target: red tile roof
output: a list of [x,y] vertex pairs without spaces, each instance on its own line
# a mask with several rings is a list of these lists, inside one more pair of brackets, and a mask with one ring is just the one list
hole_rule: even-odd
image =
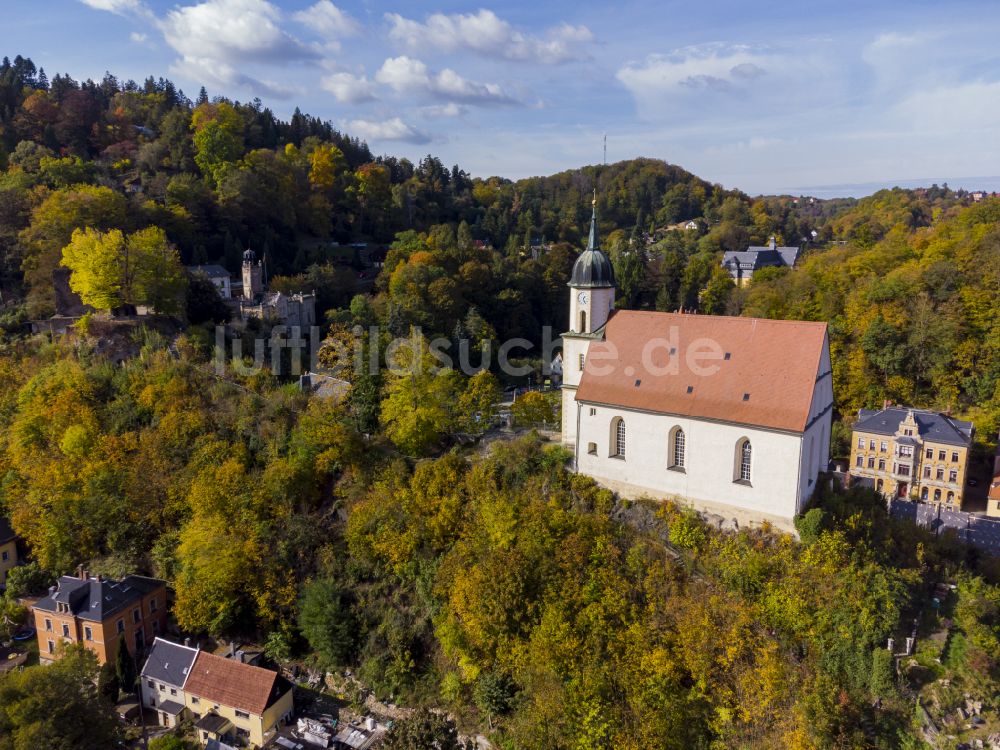
[[[806,428],[827,334],[826,323],[620,310],[613,313],[604,329],[605,341],[595,340],[590,344],[585,368],[577,393],[578,401],[800,432]],[[698,358],[697,351],[711,341],[719,359]],[[656,373],[653,368],[664,368],[671,366],[671,372]]]
[[235,659],[225,658],[200,650],[184,686],[184,691],[205,700],[260,715],[269,704],[278,676],[276,672],[243,663]]

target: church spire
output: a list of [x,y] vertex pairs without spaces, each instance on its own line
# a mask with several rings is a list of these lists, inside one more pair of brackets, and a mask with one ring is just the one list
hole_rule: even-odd
[[592,201],[592,215],[590,231],[587,248],[585,249],[593,251],[600,250],[596,224],[596,187],[594,193],[594,197]]

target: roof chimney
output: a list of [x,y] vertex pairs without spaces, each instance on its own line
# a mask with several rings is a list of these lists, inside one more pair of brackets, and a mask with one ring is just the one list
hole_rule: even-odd
[[883,410],[884,410],[888,409],[891,405],[891,401],[888,399],[884,399],[883,404]]
[[190,637],[185,637],[183,643],[184,647],[190,647]]
[[769,248],[772,250],[776,249],[776,240],[775,236],[772,235],[769,240]]
[[245,652],[242,650],[238,650],[236,653],[236,659],[241,663],[245,663]]
[[77,567],[77,575],[80,580],[87,580],[88,576],[88,573],[83,564],[79,564]]

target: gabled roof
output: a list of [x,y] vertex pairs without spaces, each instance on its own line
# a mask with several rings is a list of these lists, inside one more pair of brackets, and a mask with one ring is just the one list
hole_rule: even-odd
[[183,688],[187,679],[199,650],[156,637],[141,673],[144,678],[152,679],[179,688]]
[[9,522],[4,516],[0,516],[0,544],[15,540],[16,539],[16,535]]
[[289,684],[273,671],[245,664],[236,659],[224,658],[201,650],[196,658],[184,687],[186,693],[220,704],[259,715],[290,688]]
[[209,264],[205,265],[186,266],[187,270],[192,273],[202,273],[211,278],[229,278],[230,274],[226,268],[216,264]]
[[[589,346],[585,368],[576,395],[578,401],[797,432],[805,430],[809,419],[814,391],[826,343],[826,323],[619,310],[614,311],[604,327],[604,341],[593,341]],[[698,359],[695,350],[708,341],[718,345],[718,359]],[[659,374],[650,368],[663,369]]]
[[958,446],[967,446],[971,445],[974,428],[973,423],[954,419],[946,415],[930,411],[894,406],[879,411],[863,409],[859,410],[859,418],[852,428],[856,431],[883,435],[893,435],[900,429],[900,423],[904,421],[911,412],[917,425],[919,435],[926,441]]
[[744,251],[725,251],[723,259],[723,266],[757,270],[764,267],[773,266],[781,266],[794,267],[799,253],[799,247],[751,247]]
[[57,603],[68,604],[71,612],[82,620],[100,622],[139,602],[146,595],[165,585],[164,581],[143,576],[129,575],[119,581],[90,577],[84,580],[73,576],[62,576],[58,581],[54,592],[36,602],[33,606],[36,610],[57,612]]

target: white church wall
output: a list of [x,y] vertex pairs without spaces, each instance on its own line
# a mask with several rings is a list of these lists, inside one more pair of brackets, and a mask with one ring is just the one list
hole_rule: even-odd
[[[751,512],[788,519],[795,515],[800,501],[800,478],[805,472],[801,465],[805,459],[801,435],[624,409],[583,403],[580,407],[579,436],[577,440],[577,470],[598,479],[620,484],[661,497],[673,495],[714,505],[730,505]],[[676,425],[684,429],[686,442],[684,472],[669,468],[668,435]],[[752,471],[749,485],[735,482],[737,443],[747,437],[752,445]],[[619,416],[626,420],[626,458],[612,457],[612,421]],[[596,453],[589,453],[590,444],[594,445]]]
[[816,374],[820,376],[815,384],[808,422],[809,426],[803,437],[803,449],[805,453],[805,459],[802,463],[802,472],[799,482],[799,498],[797,504],[797,512],[801,511],[815,490],[819,473],[828,468],[832,422],[832,412],[833,396],[831,367],[828,346],[824,345],[821,361]]

